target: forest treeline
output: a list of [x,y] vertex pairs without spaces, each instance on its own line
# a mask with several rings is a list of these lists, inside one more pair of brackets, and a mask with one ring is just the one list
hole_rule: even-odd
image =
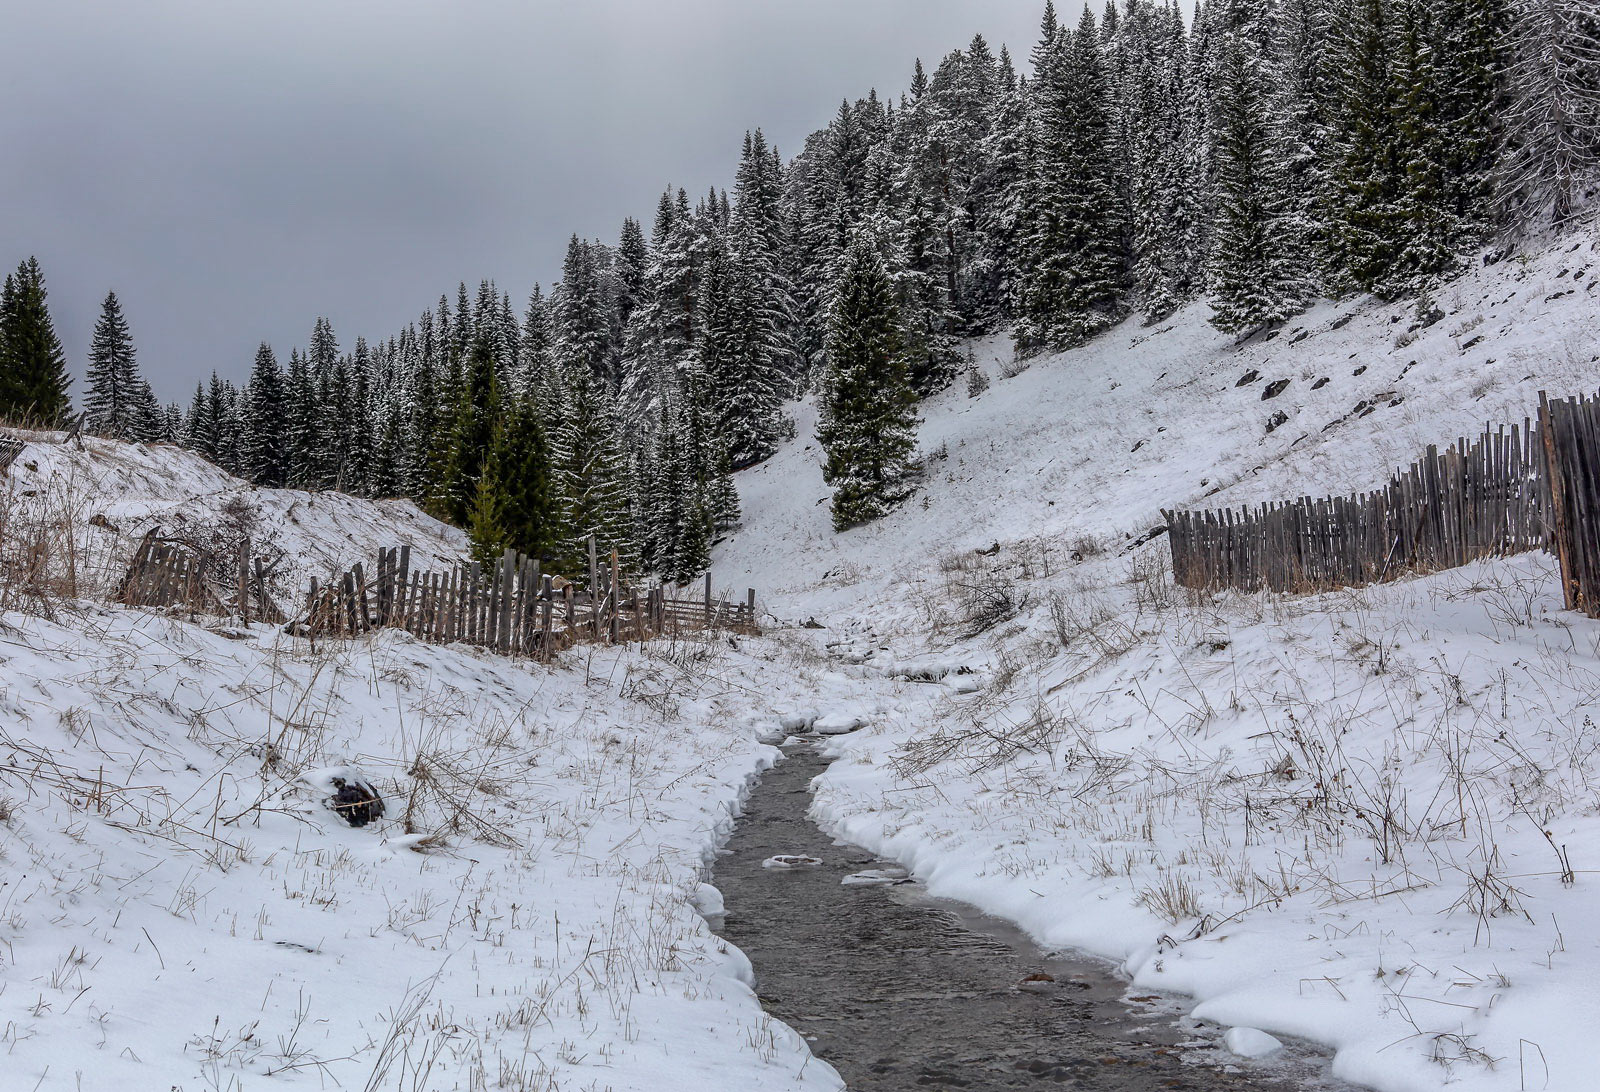
[[[1208,300],[1216,327],[1242,337],[1283,322],[1322,295],[1427,293],[1495,235],[1562,228],[1590,201],[1600,159],[1600,8],[1590,0],[1212,0],[1187,21],[1176,5],[1128,0],[1065,22],[1050,5],[1025,66],[979,37],[929,70],[918,61],[905,94],[843,101],[835,118],[787,159],[758,131],[746,134],[732,190],[664,191],[649,228],[630,217],[614,242],[571,238],[558,284],[517,301],[491,281],[458,286],[389,337],[343,345],[325,318],[286,359],[262,344],[247,382],[200,381],[189,405],[159,405],[138,373],[129,325],[114,294],[106,298],[91,347],[85,409],[94,432],[184,444],[258,484],[407,497],[468,530],[486,556],[511,545],[556,567],[574,564],[588,535],[642,568],[684,581],[705,570],[713,542],[739,519],[731,473],[767,458],[791,430],[782,404],[813,390],[836,527],[877,517],[910,491],[918,400],[947,386],[961,370],[960,339],[1010,328],[1020,355],[1067,349],[1134,314],[1156,322],[1191,300]],[[30,259],[7,279],[0,311],[0,417],[54,422],[71,410],[63,356],[51,327],[39,265]]]

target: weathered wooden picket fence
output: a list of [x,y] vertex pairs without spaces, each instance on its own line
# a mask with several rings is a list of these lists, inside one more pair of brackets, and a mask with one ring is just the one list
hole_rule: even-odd
[[580,642],[620,643],[713,628],[756,632],[754,589],[741,604],[714,599],[710,574],[705,577],[702,593],[658,585],[641,587],[627,581],[614,552],[608,565],[598,562],[591,541],[589,585],[582,589],[562,577],[542,573],[539,562],[510,549],[490,568],[471,560],[441,571],[412,571],[407,545],[381,551],[375,569],[370,573],[359,563],[328,586],[313,582],[302,614],[292,625],[295,631],[312,638],[354,636],[382,628],[399,628],[432,643],[463,643],[489,648],[507,655],[546,658],[558,650]]
[[1550,550],[1559,558],[1566,607],[1600,618],[1600,398],[1570,398],[1553,402],[1540,393],[1539,426],[1546,459],[1551,520]]
[[712,629],[757,632],[755,590],[741,603],[714,598],[710,574],[695,589],[635,584],[627,580],[614,552],[608,563],[600,563],[591,541],[588,585],[582,588],[560,576],[542,573],[539,561],[509,550],[491,567],[468,561],[442,570],[413,570],[409,545],[381,550],[371,571],[359,562],[330,583],[313,579],[300,612],[290,619],[271,598],[269,571],[246,542],[227,558],[151,532],[144,537],[114,597],[118,602],[285,625],[291,632],[314,639],[357,637],[384,628],[397,628],[431,643],[465,643],[512,655],[547,659],[558,650],[583,642],[619,643]]
[[27,445],[22,441],[11,437],[0,435],[0,473],[5,473]]
[[252,554],[248,539],[232,552],[211,551],[181,540],[160,537],[155,529],[144,536],[113,598],[130,606],[178,608],[192,613],[236,617],[246,624],[253,622],[283,623],[288,620],[271,595],[271,573],[263,559]]
[[1488,430],[1471,445],[1464,438],[1441,453],[1436,447],[1380,490],[1334,498],[1305,498],[1222,511],[1166,512],[1175,582],[1189,588],[1307,592],[1393,580],[1406,573],[1439,571],[1485,558],[1548,548],[1560,556],[1568,607],[1600,615],[1600,400],[1579,397],[1552,403],[1542,394],[1538,421]]

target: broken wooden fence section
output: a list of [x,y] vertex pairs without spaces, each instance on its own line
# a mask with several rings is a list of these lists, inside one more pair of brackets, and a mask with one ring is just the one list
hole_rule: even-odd
[[0,474],[7,472],[26,446],[24,441],[11,437],[0,435]]
[[116,601],[133,606],[180,609],[192,613],[238,618],[242,623],[261,622],[281,624],[287,620],[270,592],[271,574],[264,560],[252,554],[248,538],[232,553],[209,551],[184,540],[161,538],[154,529],[143,537],[114,597]]
[[1567,606],[1600,618],[1600,400],[1584,397],[1552,402],[1541,392],[1538,422],[1487,430],[1474,444],[1462,439],[1442,453],[1435,447],[1381,490],[1335,498],[1310,498],[1220,511],[1166,512],[1175,582],[1189,588],[1308,592],[1392,580],[1406,573],[1441,571],[1482,559],[1547,548],[1560,558]]
[[492,567],[471,560],[441,571],[413,571],[408,545],[380,551],[375,568],[369,572],[360,563],[329,585],[313,582],[295,630],[313,638],[356,636],[383,628],[399,628],[431,643],[464,643],[511,655],[546,659],[556,651],[579,642],[620,643],[713,628],[755,632],[755,590],[740,604],[714,599],[709,574],[702,589],[690,594],[664,586],[637,586],[627,581],[614,553],[608,565],[591,556],[590,586],[581,590],[564,578],[542,572],[539,561],[508,549]]

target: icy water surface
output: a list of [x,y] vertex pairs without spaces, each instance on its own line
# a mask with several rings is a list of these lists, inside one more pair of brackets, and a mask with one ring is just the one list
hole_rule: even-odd
[[[1291,1057],[1265,1066],[1238,1062],[1218,1047],[1215,1032],[1184,1028],[1172,1001],[1138,993],[1094,964],[1044,955],[1014,930],[956,905],[927,898],[918,885],[844,885],[843,878],[868,870],[894,868],[861,849],[835,844],[808,819],[809,783],[827,765],[809,746],[795,746],[754,792],[712,879],[724,894],[727,914],[720,931],[754,963],[759,996],[769,1012],[806,1036],[816,1054],[836,1067],[854,1091],[1066,1089],[1149,1092],[1283,1092],[1329,1088],[1313,1058]],[[763,869],[762,862],[779,854],[820,858],[821,866],[786,870]],[[1043,973],[1056,979],[1055,985],[1018,986],[1029,976]]]

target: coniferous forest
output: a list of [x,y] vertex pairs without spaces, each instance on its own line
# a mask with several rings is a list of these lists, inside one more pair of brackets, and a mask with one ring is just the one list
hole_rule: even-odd
[[[1047,5],[1039,39],[1023,62],[979,37],[929,70],[918,61],[903,95],[844,100],[834,119],[788,159],[758,131],[745,134],[732,191],[666,189],[648,226],[627,218],[615,240],[570,239],[559,284],[515,298],[492,281],[458,285],[389,336],[343,343],[327,319],[315,319],[306,347],[257,349],[248,383],[200,379],[189,404],[161,406],[138,371],[133,322],[110,293],[93,334],[83,406],[89,431],[132,440],[178,442],[259,485],[409,497],[469,532],[485,556],[511,546],[573,572],[588,535],[638,568],[685,581],[706,570],[711,545],[740,518],[731,473],[767,458],[792,429],[782,405],[807,391],[819,394],[820,436],[839,529],[878,516],[909,491],[917,399],[948,386],[961,370],[959,339],[1010,328],[1021,356],[1068,348],[1130,317],[1156,322],[1190,301],[1207,300],[1217,329],[1243,338],[1273,328],[1324,295],[1423,296],[1496,237],[1561,229],[1591,201],[1600,162],[1600,14],[1592,0],[1210,0],[1190,20],[1173,4],[1128,0],[1070,21]],[[6,279],[0,307],[0,419],[51,425],[72,412],[65,358],[50,321],[40,264],[30,258]]]

